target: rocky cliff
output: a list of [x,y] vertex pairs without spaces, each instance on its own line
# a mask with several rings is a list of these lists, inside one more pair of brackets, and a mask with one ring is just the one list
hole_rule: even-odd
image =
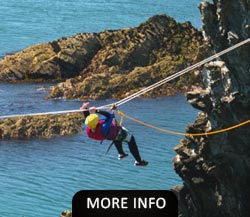
[[[250,208],[249,204],[250,198],[250,129],[249,124],[228,132],[215,135],[195,137],[188,137],[180,142],[180,143],[175,149],[177,154],[174,160],[174,166],[176,171],[183,180],[184,185],[173,188],[178,194],[179,200],[180,216],[187,217],[245,217],[250,216]],[[250,47],[249,43],[241,47],[204,66],[202,72],[205,88],[204,90],[187,93],[187,98],[194,107],[201,110],[194,124],[187,127],[187,132],[192,133],[207,132],[225,128],[242,122],[250,119]],[[203,24],[203,35],[209,45],[217,52],[222,50],[250,37],[250,2],[245,0],[214,0],[213,3],[205,2],[201,3],[200,8]]]

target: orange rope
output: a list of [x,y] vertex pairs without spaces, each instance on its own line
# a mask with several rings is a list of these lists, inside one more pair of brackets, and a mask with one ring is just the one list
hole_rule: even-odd
[[224,129],[209,132],[199,133],[191,134],[187,133],[183,133],[169,130],[158,127],[144,122],[129,116],[124,114],[124,113],[118,110],[117,112],[121,117],[125,117],[135,122],[140,124],[154,129],[160,131],[172,134],[186,136],[194,136],[192,137],[199,136],[205,136],[209,135],[216,134],[224,132],[229,131],[247,124],[250,123],[250,120],[245,121],[241,123]]

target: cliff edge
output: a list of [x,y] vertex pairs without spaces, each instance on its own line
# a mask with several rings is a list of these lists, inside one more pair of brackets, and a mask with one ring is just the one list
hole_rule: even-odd
[[[239,128],[226,132],[214,135],[195,137],[186,137],[174,150],[178,153],[174,159],[174,168],[183,180],[184,185],[175,187],[174,191],[178,192],[179,202],[179,216],[186,217],[245,217],[250,216],[250,208],[249,204],[250,198],[250,130],[249,123]],[[208,132],[229,127],[250,119],[250,51],[250,45],[249,43],[224,55],[219,59],[205,65],[201,70],[205,87],[202,91],[196,91],[187,93],[187,98],[191,105],[201,110],[195,122],[187,127],[187,133],[193,133]],[[245,0],[214,0],[213,3],[203,2],[199,5],[202,16],[203,26],[203,35],[208,44],[213,48],[215,53],[220,51],[244,40],[250,37],[250,2]]]

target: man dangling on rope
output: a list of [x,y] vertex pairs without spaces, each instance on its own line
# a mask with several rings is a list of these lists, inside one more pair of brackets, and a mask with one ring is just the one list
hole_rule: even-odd
[[[80,109],[84,111],[86,130],[88,137],[97,140],[112,140],[118,152],[118,159],[120,160],[128,156],[124,151],[122,146],[122,142],[127,142],[128,146],[131,153],[135,159],[134,166],[145,166],[149,163],[146,161],[141,159],[137,145],[134,136],[125,128],[117,125],[116,121],[114,121],[115,117],[114,113],[102,110],[97,109],[96,107],[91,107],[88,111],[87,108],[90,102],[85,102]],[[103,115],[106,118],[100,119],[96,113]]]

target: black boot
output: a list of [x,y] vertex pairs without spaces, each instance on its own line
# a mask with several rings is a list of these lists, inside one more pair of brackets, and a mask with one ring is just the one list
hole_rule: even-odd
[[137,166],[147,166],[148,164],[148,162],[144,160],[143,160],[140,162],[135,161],[134,165]]

